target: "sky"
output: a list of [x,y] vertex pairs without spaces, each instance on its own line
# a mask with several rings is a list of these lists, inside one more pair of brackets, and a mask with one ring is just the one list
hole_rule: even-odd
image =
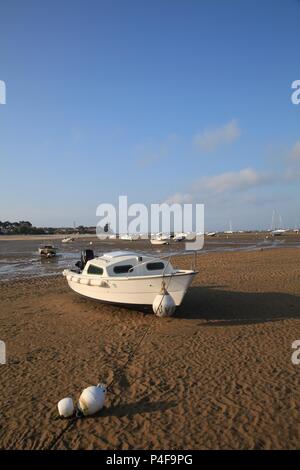
[[234,229],[270,229],[273,209],[281,215],[284,227],[300,225],[299,191],[300,179],[300,105],[292,103],[292,82],[300,79],[299,0],[263,0],[96,0],[1,0],[0,57],[0,79],[6,84],[6,104],[0,104],[0,220],[28,220],[39,226],[97,225],[96,207],[101,203],[117,204],[119,195],[128,195],[128,203],[205,203],[205,230],[228,230],[230,220]]

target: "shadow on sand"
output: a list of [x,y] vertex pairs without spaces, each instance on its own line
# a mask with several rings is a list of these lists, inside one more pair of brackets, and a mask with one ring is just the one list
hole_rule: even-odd
[[162,412],[174,407],[178,404],[174,401],[169,402],[165,401],[149,402],[147,398],[145,398],[137,402],[117,405],[113,406],[109,406],[109,408],[104,407],[100,412],[88,417],[82,419],[87,419],[103,417],[109,417],[113,416],[118,417],[131,417],[137,414],[153,413],[157,411]]
[[176,311],[176,317],[181,318],[194,320],[199,319],[207,321],[207,326],[213,326],[236,325],[276,321],[284,319],[300,318],[300,296],[275,292],[268,293],[246,292],[237,292],[224,290],[224,286],[196,286],[190,288],[182,304]]
[[[174,318],[178,318],[194,320],[202,320],[207,321],[202,326],[219,326],[249,324],[276,321],[284,319],[300,318],[300,296],[289,294],[274,292],[261,293],[255,292],[238,292],[226,290],[227,286],[221,285],[214,285],[212,286],[198,286],[190,287],[181,306],[177,307]],[[125,305],[106,303],[108,305],[112,305],[115,310],[120,311],[125,310],[129,312],[137,312],[153,316],[152,306]],[[101,309],[102,302],[77,296],[73,298],[77,302],[92,303]]]

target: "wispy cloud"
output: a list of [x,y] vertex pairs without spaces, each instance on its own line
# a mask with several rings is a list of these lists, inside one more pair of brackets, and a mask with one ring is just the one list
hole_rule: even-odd
[[194,143],[197,149],[204,152],[212,152],[222,145],[231,143],[237,140],[241,133],[237,120],[234,119],[219,128],[207,129],[202,132],[194,136]]
[[271,173],[259,172],[251,168],[245,168],[238,171],[226,172],[216,175],[208,177],[203,177],[191,184],[189,192],[181,193],[179,192],[169,197],[166,202],[171,203],[177,202],[178,203],[183,203],[190,202],[196,199],[204,199],[228,193],[231,194],[239,191],[243,191],[256,188],[265,184],[268,184],[277,180],[277,176]]
[[292,148],[290,154],[290,159],[295,160],[300,160],[300,141],[297,141],[293,147]]
[[166,138],[156,141],[152,139],[136,147],[134,151],[137,155],[136,162],[140,168],[144,168],[150,166],[171,155],[175,155],[181,152],[185,157],[194,153],[196,148],[197,152],[201,151],[212,152],[222,145],[231,143],[238,139],[241,133],[237,120],[233,119],[221,127],[203,131],[187,139],[175,133],[168,135]]
[[168,151],[166,147],[167,146],[162,145],[162,146],[155,150],[148,149],[143,152],[140,158],[138,158],[137,162],[140,168],[146,167],[167,156],[168,155]]
[[148,166],[167,157],[172,153],[174,144],[178,143],[179,137],[175,134],[171,134],[164,139],[159,142],[155,144],[155,143],[151,141],[137,147],[136,152],[138,153],[138,157],[136,161],[139,167],[143,168]]
[[192,203],[194,199],[195,195],[191,193],[181,193],[179,192],[172,195],[165,201],[164,202],[168,204],[179,204]]
[[286,168],[282,173],[282,179],[286,182],[292,183],[300,180],[300,139],[292,145],[289,150],[285,152],[284,164],[286,164]]
[[286,181],[291,183],[300,180],[300,168],[294,168],[289,167],[291,168],[287,168],[283,175],[283,177]]
[[264,183],[273,178],[271,174],[265,173],[261,173],[251,168],[246,168],[239,171],[225,172],[214,176],[208,177],[204,177],[197,181],[192,187],[194,192],[198,192],[199,190],[212,192],[215,193],[223,193],[227,191],[232,191],[243,190],[255,187]]

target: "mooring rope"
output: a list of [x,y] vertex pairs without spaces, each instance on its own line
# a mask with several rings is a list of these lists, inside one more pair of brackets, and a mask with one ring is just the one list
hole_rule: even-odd
[[[106,387],[107,390],[111,389],[112,386],[116,380],[118,373],[126,369],[129,364],[135,355],[142,343],[146,337],[151,327],[154,320],[154,314],[141,339],[131,353],[129,353],[128,357],[123,366],[117,369],[112,380]],[[52,450],[61,439],[66,432],[83,416],[76,411],[76,416],[72,417],[67,425],[51,442],[47,450]],[[59,417],[55,419],[60,419]]]

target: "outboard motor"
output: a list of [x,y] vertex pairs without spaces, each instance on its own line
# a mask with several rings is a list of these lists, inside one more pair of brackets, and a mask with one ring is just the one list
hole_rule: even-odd
[[87,249],[83,251],[83,257],[84,265],[90,260],[94,259],[94,253],[92,249]]
[[81,270],[83,270],[85,266],[88,261],[94,259],[94,254],[93,250],[89,249],[87,249],[81,252],[81,257],[80,261],[76,262],[75,265],[77,267]]

